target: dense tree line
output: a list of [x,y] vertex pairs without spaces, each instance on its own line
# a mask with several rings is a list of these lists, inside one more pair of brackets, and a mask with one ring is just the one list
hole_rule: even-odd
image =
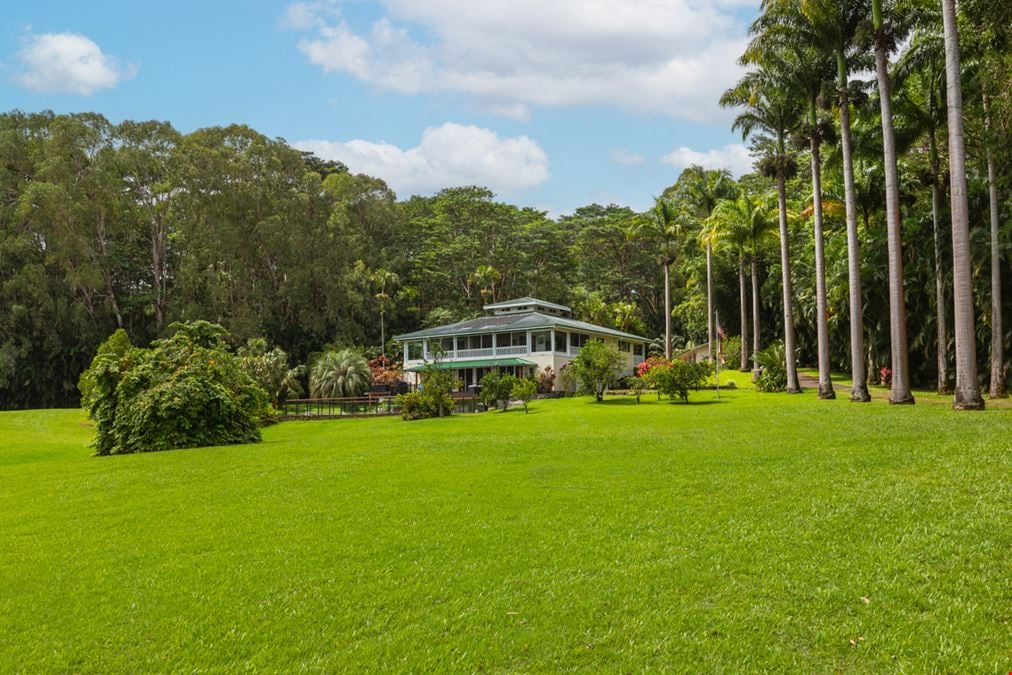
[[[765,3],[743,60],[750,72],[723,100],[739,109],[738,126],[752,141],[757,171],[734,182],[726,172],[692,167],[659,192],[656,205],[642,214],[616,205],[587,205],[562,218],[501,202],[487,188],[461,187],[399,201],[383,181],[322,160],[244,126],[214,127],[183,135],[164,122],[111,123],[98,114],[5,113],[0,123],[0,408],[75,404],[78,378],[105,337],[123,327],[137,346],[165,336],[174,321],[208,320],[223,325],[238,348],[254,337],[286,351],[294,368],[329,347],[358,346],[373,356],[394,333],[477,315],[485,303],[527,294],[571,305],[586,320],[652,336],[661,350],[714,341],[718,321],[727,334],[742,334],[742,368],[755,350],[782,339],[789,363],[820,365],[820,393],[830,395],[830,370],[855,372],[854,398],[863,398],[866,383],[892,377],[897,402],[914,386],[952,390],[956,342],[969,311],[980,384],[1001,396],[1008,376],[1009,308],[1008,242],[1012,236],[1012,64],[1009,5],[995,0],[963,0],[960,8],[963,161],[952,161],[949,105],[954,99],[942,17],[936,2],[770,1]],[[965,223],[967,237],[953,237],[950,223]],[[965,176],[965,192],[949,179]]]

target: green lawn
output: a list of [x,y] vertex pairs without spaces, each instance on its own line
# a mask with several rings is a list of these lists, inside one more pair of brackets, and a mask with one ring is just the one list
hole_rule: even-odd
[[90,427],[77,411],[0,412],[0,672],[223,671],[249,670],[484,671],[805,671],[1008,672],[1012,659],[1012,408],[992,405],[984,413],[955,413],[938,397],[920,393],[916,407],[817,401],[814,396],[766,395],[743,391],[694,394],[692,406],[633,399],[536,401],[531,412],[492,413],[408,423],[393,418],[285,423],[265,430],[264,444],[103,458],[89,457]]

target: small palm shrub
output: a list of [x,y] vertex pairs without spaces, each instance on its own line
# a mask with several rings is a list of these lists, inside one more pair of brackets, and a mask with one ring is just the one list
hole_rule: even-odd
[[310,393],[313,398],[335,398],[360,396],[368,390],[372,381],[372,372],[364,356],[351,349],[326,352],[313,363],[310,373]]
[[756,382],[756,389],[761,392],[782,392],[787,390],[786,356],[783,342],[776,342],[755,354],[754,358],[760,369],[760,374]]

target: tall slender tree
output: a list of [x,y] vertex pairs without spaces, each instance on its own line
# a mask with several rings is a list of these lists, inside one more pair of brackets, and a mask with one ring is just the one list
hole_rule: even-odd
[[884,154],[884,167],[886,194],[887,243],[889,275],[891,382],[890,402],[894,404],[914,404],[914,398],[911,391],[902,249],[901,218],[896,143],[893,122],[891,83],[889,71],[889,53],[894,49],[896,36],[893,22],[887,21],[883,8],[883,0],[872,0],[872,23],[874,30],[874,47],[876,76],[878,87]]
[[665,358],[671,358],[671,313],[670,267],[675,259],[677,241],[684,233],[683,222],[677,205],[671,200],[662,196],[655,199],[653,207],[643,217],[635,219],[628,230],[631,237],[644,238],[652,242],[658,252],[664,276],[664,319],[665,329],[664,346]]
[[971,267],[964,138],[963,127],[963,109],[959,41],[956,19],[955,0],[941,0],[946,60],[948,135],[950,170],[951,229],[953,255],[953,267],[956,376],[953,407],[960,410],[984,408],[977,377],[977,364]]
[[796,172],[796,163],[787,151],[786,142],[788,135],[797,129],[801,120],[801,106],[796,94],[782,77],[759,65],[746,74],[735,87],[726,91],[721,98],[721,106],[741,108],[732,126],[742,133],[743,140],[757,133],[766,136],[768,150],[760,165],[761,173],[776,178],[780,238],[784,325],[785,367],[787,374],[787,393],[801,393],[797,370],[792,281],[790,269],[790,249],[786,189],[786,180]]

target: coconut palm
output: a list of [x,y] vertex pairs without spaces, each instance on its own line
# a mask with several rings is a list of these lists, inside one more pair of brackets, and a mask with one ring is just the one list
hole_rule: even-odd
[[[759,326],[759,308],[758,251],[763,241],[775,229],[775,220],[770,216],[773,211],[765,201],[746,193],[733,200],[723,200],[718,203],[706,224],[706,235],[714,245],[727,244],[738,257],[741,335],[741,349],[740,370],[744,372],[749,369],[749,349],[748,302],[746,293],[745,266],[746,255],[750,256],[753,315],[753,354],[760,350]],[[757,365],[753,370],[755,378],[759,373]]]
[[[696,164],[684,170],[678,181],[678,193],[701,224],[710,217],[719,200],[736,197],[737,189],[728,169],[706,169]],[[708,356],[712,362],[715,340],[714,288],[713,271],[713,250],[711,244],[704,243],[706,256],[706,279],[708,343]]]
[[790,256],[786,192],[786,180],[796,172],[796,165],[786,148],[787,135],[797,129],[801,120],[800,103],[795,93],[784,79],[762,65],[745,74],[735,87],[723,93],[720,102],[722,106],[743,108],[734,121],[733,128],[742,132],[743,140],[755,134],[762,136],[768,151],[760,163],[760,170],[765,175],[775,177],[777,185],[784,319],[784,337],[788,393],[797,393],[801,391],[797,370],[792,286],[790,272]]
[[968,218],[968,207],[963,126],[963,108],[960,63],[959,40],[956,21],[955,0],[942,0],[943,27],[946,59],[946,71],[951,214],[951,232],[953,252],[954,322],[956,376],[953,408],[959,409],[983,409],[984,405],[977,378],[977,369]]
[[350,348],[338,351],[329,351],[320,356],[313,364],[310,371],[310,395],[315,398],[334,398],[359,396],[369,389],[372,378],[371,372],[365,357]]
[[386,345],[385,336],[385,315],[387,310],[391,303],[392,298],[388,291],[391,290],[399,284],[400,280],[397,274],[386,269],[380,268],[375,271],[371,276],[371,281],[377,286],[378,292],[373,296],[377,303],[378,312],[380,317],[381,343],[381,355],[385,356],[385,349]]
[[670,266],[674,262],[677,242],[684,232],[684,222],[677,206],[672,200],[662,197],[657,197],[653,206],[647,213],[633,221],[629,229],[629,236],[651,240],[658,250],[664,277],[664,305],[665,325],[664,350],[665,358],[671,358],[671,319]]

